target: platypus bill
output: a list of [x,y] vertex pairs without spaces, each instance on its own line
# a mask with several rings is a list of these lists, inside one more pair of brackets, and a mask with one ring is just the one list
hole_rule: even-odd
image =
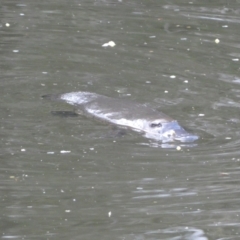
[[97,118],[120,126],[127,127],[139,132],[143,132],[146,137],[166,143],[178,141],[181,142],[192,142],[198,139],[198,136],[189,133],[179,125],[177,121],[168,116],[163,113],[138,103],[128,101],[124,99],[117,99],[89,92],[72,92],[68,93],[54,95],[45,95],[44,98],[49,98],[53,100],[63,101],[75,106],[77,114],[83,114]]

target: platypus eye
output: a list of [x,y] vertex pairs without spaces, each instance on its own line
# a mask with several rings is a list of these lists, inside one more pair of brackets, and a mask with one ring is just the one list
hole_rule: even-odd
[[162,127],[162,124],[160,123],[152,123],[149,125],[153,128],[160,127]]

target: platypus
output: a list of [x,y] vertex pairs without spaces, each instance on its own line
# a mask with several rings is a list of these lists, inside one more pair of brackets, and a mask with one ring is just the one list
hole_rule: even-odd
[[164,143],[179,141],[180,142],[192,142],[198,139],[198,136],[189,133],[177,123],[178,122],[165,114],[149,107],[145,105],[123,99],[112,98],[94,93],[81,91],[79,92],[73,92],[61,94],[45,95],[42,98],[49,98],[53,100],[57,100],[66,102],[71,105],[75,106],[75,112],[78,114],[83,114],[90,116],[121,126],[130,128],[136,131],[144,133],[145,137],[161,141]]

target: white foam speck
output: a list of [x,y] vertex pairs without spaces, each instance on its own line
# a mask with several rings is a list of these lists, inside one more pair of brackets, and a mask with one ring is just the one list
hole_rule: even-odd
[[72,151],[66,150],[61,150],[60,153],[64,154],[69,153]]
[[55,152],[47,152],[47,154],[55,154]]
[[101,46],[104,47],[114,47],[116,45],[115,42],[111,41],[107,42],[109,43],[105,43]]

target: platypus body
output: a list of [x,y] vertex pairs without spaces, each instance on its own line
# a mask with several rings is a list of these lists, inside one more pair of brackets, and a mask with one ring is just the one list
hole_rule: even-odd
[[127,127],[139,132],[143,132],[147,138],[158,140],[164,143],[179,141],[182,142],[192,142],[198,139],[198,136],[189,133],[179,125],[177,121],[168,116],[163,113],[145,106],[145,105],[121,99],[113,98],[89,92],[72,92],[56,95],[46,95],[42,97],[63,101],[75,106],[77,114],[83,114],[97,118],[120,126]]

